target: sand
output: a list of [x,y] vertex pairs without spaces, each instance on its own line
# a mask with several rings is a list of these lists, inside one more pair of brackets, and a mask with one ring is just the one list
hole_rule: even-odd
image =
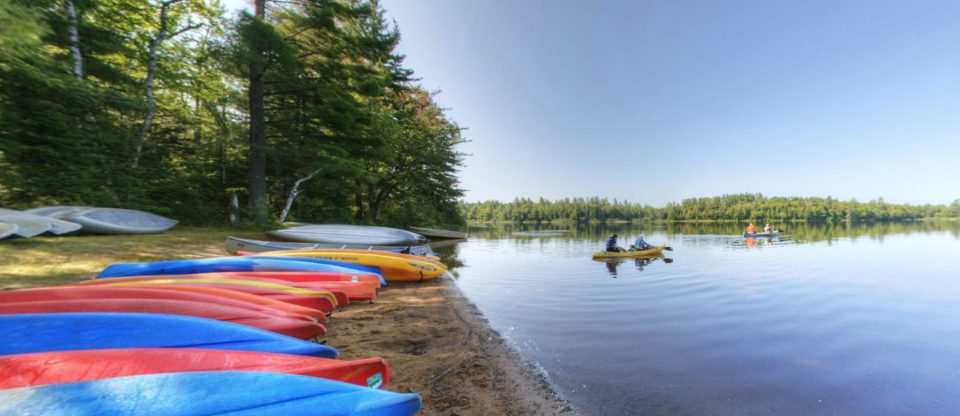
[[380,356],[390,367],[390,380],[384,389],[399,392],[417,392],[423,397],[423,407],[419,415],[538,415],[575,414],[576,410],[557,392],[550,380],[491,329],[483,315],[460,291],[452,279],[444,277],[421,283],[393,283],[381,290],[379,299],[373,303],[352,303],[345,310],[334,313],[327,327],[326,344],[339,349],[341,359],[349,360]]

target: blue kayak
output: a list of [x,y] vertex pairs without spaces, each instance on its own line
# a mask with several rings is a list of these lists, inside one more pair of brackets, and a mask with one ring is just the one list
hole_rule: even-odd
[[380,390],[314,377],[276,373],[215,371],[157,374],[125,377],[12,389],[0,391],[0,416],[37,415],[78,416],[101,415],[166,415],[191,416],[228,414],[235,415],[281,416],[298,415],[351,416],[403,416],[416,414],[422,404],[418,394],[403,394]]
[[356,273],[361,270],[354,267],[364,267],[363,273],[372,273],[382,276],[379,268],[372,268],[364,266],[358,266],[348,263],[325,261],[328,263],[309,261],[304,260],[323,260],[319,259],[289,258],[285,257],[280,260],[270,258],[242,257],[230,257],[143,263],[118,263],[110,265],[98,274],[97,278],[124,277],[154,275],[173,275],[218,272],[271,271],[333,272],[340,273]]
[[0,355],[73,350],[131,348],[191,348],[282,353],[335,359],[339,352],[333,348],[240,324],[186,316],[145,313],[50,313],[43,314],[0,315],[0,334],[4,334],[4,341],[0,343]]

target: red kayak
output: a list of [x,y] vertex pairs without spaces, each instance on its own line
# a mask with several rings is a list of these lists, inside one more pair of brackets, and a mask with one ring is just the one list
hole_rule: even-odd
[[184,292],[205,294],[230,299],[252,303],[266,307],[299,315],[303,315],[312,317],[319,322],[323,322],[326,317],[325,313],[319,310],[297,305],[266,297],[232,290],[201,286],[202,285],[165,285],[108,286],[96,286],[99,287],[114,287],[154,289],[160,289],[172,291],[180,291]]
[[155,349],[116,349],[34,353],[0,357],[0,389],[6,389],[93,380],[117,377],[163,373],[205,371],[252,371],[293,374],[323,378],[369,387],[378,388],[389,381],[389,369],[381,357],[352,361],[345,361],[286,354],[200,349],[159,348]]
[[0,304],[45,301],[92,299],[156,299],[189,301],[216,304],[245,309],[260,313],[291,319],[301,319],[311,321],[316,321],[315,317],[282,311],[243,301],[201,293],[193,293],[184,291],[166,290],[159,288],[142,288],[94,286],[62,286],[56,287],[4,291],[0,291]]
[[178,300],[146,299],[77,299],[75,300],[59,300],[0,304],[0,315],[39,313],[104,312],[132,312],[165,314],[191,316],[241,324],[301,339],[310,339],[325,333],[325,327],[312,321],[286,318],[268,315],[240,308],[215,304]]
[[[311,296],[294,294],[289,292],[239,284],[223,283],[190,283],[186,281],[180,281],[176,283],[145,283],[141,285],[136,282],[126,282],[123,287],[144,287],[148,286],[155,287],[160,285],[193,286],[223,289],[240,292],[252,295],[261,296],[280,301],[318,310],[324,313],[332,312],[336,307],[329,298],[321,296]],[[99,279],[97,282],[104,280],[104,284],[115,284],[121,282],[106,282],[113,279]]]
[[374,284],[376,289],[381,289],[381,281],[379,276],[370,274],[353,274],[326,272],[260,272],[252,271],[250,272],[219,272],[216,274],[225,275],[232,275],[269,278],[294,282],[364,282]]
[[264,283],[282,286],[289,288],[328,292],[335,298],[339,307],[342,308],[349,304],[349,297],[341,290],[327,290],[309,286],[309,283],[301,282],[292,282],[266,278],[243,276],[223,276],[217,273],[204,273],[202,274],[166,275],[158,275],[112,278],[105,278],[88,281],[80,283],[80,285],[99,285],[121,283],[146,281],[161,280],[188,280],[192,279],[205,280],[241,280]]

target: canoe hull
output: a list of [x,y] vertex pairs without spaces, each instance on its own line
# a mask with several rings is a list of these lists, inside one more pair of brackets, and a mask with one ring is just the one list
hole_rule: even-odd
[[279,230],[270,231],[266,234],[271,238],[282,241],[335,244],[379,246],[404,246],[421,245],[426,243],[426,239],[419,235],[408,231],[393,228],[334,224],[325,225],[305,225]]
[[626,251],[617,253],[618,252],[611,252],[603,251],[593,253],[593,258],[633,258],[651,256],[655,256],[661,253],[666,245],[660,245],[653,249],[630,252]]
[[743,236],[746,237],[778,237],[779,235],[779,231],[774,231],[776,232],[766,233],[744,233]]
[[428,245],[408,246],[410,245],[390,246],[339,244],[309,243],[269,241],[245,239],[234,237],[228,237],[225,246],[225,251],[231,254],[235,254],[239,251],[243,251],[255,253],[270,251],[287,250],[314,249],[345,249],[383,251],[399,253],[409,248],[411,254],[425,255],[433,253],[432,248]]

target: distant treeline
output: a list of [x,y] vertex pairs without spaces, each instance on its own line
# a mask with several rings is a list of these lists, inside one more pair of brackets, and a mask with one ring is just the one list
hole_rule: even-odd
[[467,221],[482,222],[571,222],[575,223],[631,221],[708,221],[747,220],[832,222],[839,221],[907,221],[928,218],[960,218],[960,199],[949,205],[930,205],[888,204],[881,198],[865,203],[854,200],[840,201],[829,197],[765,197],[759,193],[726,195],[714,197],[685,199],[680,203],[670,203],[661,208],[644,204],[600,198],[569,198],[555,201],[518,198],[511,202],[490,201],[473,203],[461,202],[460,207],[463,216]]

